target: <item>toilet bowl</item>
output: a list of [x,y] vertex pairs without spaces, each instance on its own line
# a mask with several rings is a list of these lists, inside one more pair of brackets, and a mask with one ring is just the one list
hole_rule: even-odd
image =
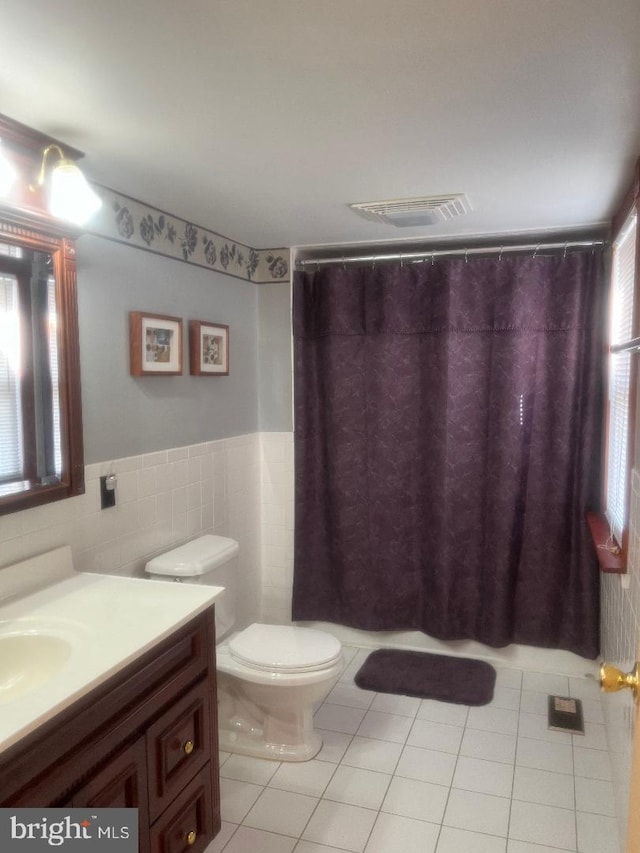
[[330,634],[311,628],[253,623],[239,632],[231,633],[235,620],[236,560],[239,549],[238,542],[222,537],[208,534],[151,560],[146,567],[146,572],[157,578],[223,586],[225,591],[215,604],[217,673],[218,679],[218,719],[220,748],[229,752],[287,761],[304,761],[313,758],[322,747],[322,739],[313,727],[313,704],[323,699],[338,679],[344,665],[340,642]]

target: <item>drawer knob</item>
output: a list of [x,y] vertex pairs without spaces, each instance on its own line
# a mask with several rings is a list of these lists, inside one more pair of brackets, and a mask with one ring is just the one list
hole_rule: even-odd
[[186,839],[188,845],[193,845],[195,842],[197,837],[197,833],[196,832],[192,830],[187,834]]
[[184,743],[183,747],[183,751],[186,755],[190,755],[193,751],[195,746],[194,742],[192,740],[188,740]]

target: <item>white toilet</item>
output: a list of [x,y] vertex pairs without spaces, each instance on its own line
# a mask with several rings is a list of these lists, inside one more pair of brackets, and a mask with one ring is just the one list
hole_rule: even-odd
[[322,738],[313,728],[313,704],[323,699],[337,680],[343,668],[341,643],[328,633],[308,628],[254,623],[238,633],[230,634],[235,622],[236,566],[239,545],[233,539],[208,534],[153,559],[146,564],[146,572],[158,579],[223,586],[225,591],[215,604],[220,748],[229,752],[279,760],[304,761],[313,758],[322,747]]

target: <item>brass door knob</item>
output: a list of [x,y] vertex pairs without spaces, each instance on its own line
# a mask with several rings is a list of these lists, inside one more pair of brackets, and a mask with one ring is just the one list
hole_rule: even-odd
[[186,836],[186,840],[188,845],[193,845],[195,842],[197,837],[197,833],[196,832],[192,830]]
[[195,745],[193,741],[192,740],[188,740],[184,743],[183,747],[183,751],[186,755],[190,755],[193,751],[195,747]]
[[600,668],[600,684],[602,692],[615,692],[625,688],[631,689],[636,698],[640,687],[640,667],[638,662],[630,673],[625,673],[616,667],[607,663],[603,663]]

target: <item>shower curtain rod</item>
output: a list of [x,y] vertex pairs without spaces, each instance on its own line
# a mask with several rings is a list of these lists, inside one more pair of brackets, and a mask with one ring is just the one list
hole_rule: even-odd
[[535,257],[536,253],[552,250],[563,250],[601,247],[605,245],[605,240],[582,240],[584,241],[543,242],[513,245],[496,245],[481,247],[439,249],[410,252],[399,252],[349,256],[350,255],[318,258],[307,258],[296,261],[296,268],[302,268],[312,266],[337,265],[359,263],[372,263],[394,261],[417,263],[442,256],[462,256],[466,258],[471,255],[482,254],[499,254],[532,251]]

